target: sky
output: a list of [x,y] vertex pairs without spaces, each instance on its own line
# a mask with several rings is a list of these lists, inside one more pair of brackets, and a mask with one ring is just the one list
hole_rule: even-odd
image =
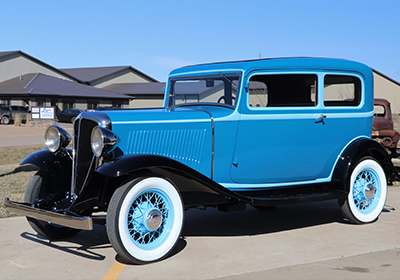
[[364,63],[395,80],[400,81],[400,0],[337,0],[333,1],[317,0],[283,0],[269,1],[241,0],[161,1],[157,0],[149,1],[58,0],[22,0],[16,1],[2,0],[0,7],[0,51],[13,51],[20,50],[57,68],[101,67],[108,66],[131,66],[164,83],[170,71],[179,67],[194,64],[223,61],[231,61],[277,57],[325,57],[349,59]]

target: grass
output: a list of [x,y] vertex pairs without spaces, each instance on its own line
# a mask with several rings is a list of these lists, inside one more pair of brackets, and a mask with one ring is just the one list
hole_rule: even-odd
[[[37,171],[31,166],[20,166],[19,163],[28,155],[36,151],[44,149],[44,145],[38,145],[36,146],[10,147],[4,148],[0,148],[0,199],[2,200],[6,197],[10,197],[10,200],[19,201],[23,201],[26,187],[30,180]],[[12,217],[17,215],[6,210],[3,203],[0,203],[0,218]]]

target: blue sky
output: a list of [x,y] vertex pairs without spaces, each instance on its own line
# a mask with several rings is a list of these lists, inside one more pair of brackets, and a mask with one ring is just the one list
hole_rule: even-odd
[[261,1],[247,0],[157,1],[117,1],[91,1],[79,0],[59,1],[55,0],[17,1],[3,0],[0,7],[0,51],[20,50],[58,68],[94,67],[105,66],[123,66],[130,65],[160,81],[166,81],[168,74],[172,69],[190,64],[232,60],[252,59],[272,57],[301,56],[346,58],[364,63],[400,82],[400,0],[338,0],[334,1],[316,0],[297,0]]

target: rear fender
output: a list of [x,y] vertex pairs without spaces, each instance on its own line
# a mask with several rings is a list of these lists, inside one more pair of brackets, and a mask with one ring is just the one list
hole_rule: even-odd
[[349,177],[353,169],[360,160],[364,157],[368,156],[373,158],[379,162],[384,170],[388,181],[393,181],[399,179],[399,175],[396,170],[392,163],[388,154],[385,149],[381,144],[374,140],[367,138],[362,138],[356,140],[348,146],[339,158],[339,159],[334,172],[332,182],[335,183],[340,184],[347,194],[348,194],[350,186],[349,181]]

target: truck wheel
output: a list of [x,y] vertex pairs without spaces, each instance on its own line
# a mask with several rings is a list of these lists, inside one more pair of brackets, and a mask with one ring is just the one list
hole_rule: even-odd
[[358,224],[373,222],[377,220],[385,204],[387,193],[387,183],[384,171],[379,163],[373,159],[368,157],[362,159],[355,167],[351,173],[349,182],[350,184],[349,194],[345,200],[339,202],[343,216],[350,222]]
[[173,250],[179,239],[182,230],[184,217],[182,200],[179,193],[174,185],[168,181],[164,179],[156,177],[143,178],[135,179],[125,184],[115,191],[112,197],[108,208],[106,224],[108,237],[115,251],[124,259],[129,262],[137,264],[142,264],[157,261],[165,257]]
[[[75,229],[53,224],[45,221],[38,220],[33,218],[27,217],[27,219],[31,227],[39,234],[49,239],[62,239],[74,236],[81,231],[79,229]],[[49,195],[42,190],[43,185],[42,184],[43,178],[38,171],[33,177],[28,184],[25,194],[24,201],[32,203],[35,199],[42,198]]]
[[9,124],[10,120],[9,117],[5,116],[4,115],[1,119],[1,123],[5,125]]

